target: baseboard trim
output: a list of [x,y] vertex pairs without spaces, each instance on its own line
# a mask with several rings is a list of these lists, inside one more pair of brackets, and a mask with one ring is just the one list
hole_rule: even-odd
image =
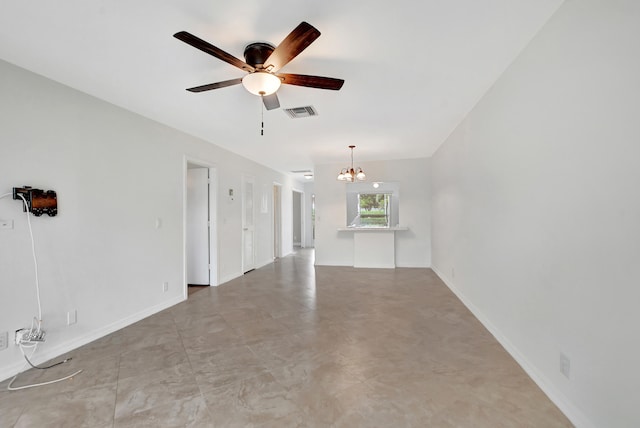
[[[245,274],[241,272],[236,272],[231,274],[230,274],[220,278],[218,285],[221,285],[238,278],[243,276]],[[252,271],[263,267],[269,264],[273,263],[273,260],[268,260],[256,264],[254,268]]]
[[[40,364],[68,353],[80,347],[130,325],[143,319],[175,305],[185,300],[183,296],[181,295],[170,299],[152,307],[148,308],[103,327],[99,328],[75,338],[37,352],[34,358],[34,364]],[[25,362],[21,360],[17,363],[3,367],[0,371],[0,379],[6,380],[18,374],[25,369]]]
[[577,428],[596,428],[589,419],[574,405],[567,398],[563,393],[559,391],[539,369],[529,361],[507,337],[497,328],[488,319],[478,308],[469,301],[461,290],[455,287],[452,281],[435,267],[430,267],[436,274],[456,296],[497,340],[547,396],[565,415]]
[[266,266],[270,264],[273,264],[273,260],[266,260],[261,262],[260,262],[256,265],[256,269],[259,269]]
[[237,278],[241,277],[243,274],[244,273],[240,273],[236,272],[236,273],[231,274],[224,277],[220,278],[218,285],[221,285],[230,281]]

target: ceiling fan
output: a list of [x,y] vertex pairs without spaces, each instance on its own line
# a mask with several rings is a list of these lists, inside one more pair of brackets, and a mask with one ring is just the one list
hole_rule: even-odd
[[185,31],[174,34],[176,38],[200,50],[249,73],[244,77],[188,88],[189,92],[200,92],[241,84],[250,92],[261,97],[267,110],[271,110],[280,107],[279,101],[276,93],[281,84],[285,84],[332,90],[340,90],[345,80],[319,76],[295,74],[276,73],[298,55],[320,36],[320,32],[314,27],[306,22],[302,22],[276,47],[269,43],[263,42],[257,42],[247,45],[244,51],[245,62],[207,42]]

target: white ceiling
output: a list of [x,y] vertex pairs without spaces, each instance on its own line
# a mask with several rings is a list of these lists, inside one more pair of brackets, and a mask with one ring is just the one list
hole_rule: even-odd
[[[280,171],[313,169],[314,163],[349,162],[349,144],[356,144],[355,161],[430,157],[560,5],[563,0],[436,0],[356,1],[248,0],[238,1],[170,0],[100,0],[28,1],[0,0],[0,55],[2,59],[225,148]],[[240,85],[201,93],[188,93],[185,88],[244,76],[244,72],[171,37],[183,29],[242,59],[245,45],[255,41],[268,41],[276,45],[303,20],[318,28],[322,35],[281,71],[342,78],[346,81],[340,92],[285,85],[277,92],[283,108],[313,105],[319,113],[318,117],[291,119],[281,109],[264,112],[265,136],[260,136],[261,108],[260,98],[250,94]]]

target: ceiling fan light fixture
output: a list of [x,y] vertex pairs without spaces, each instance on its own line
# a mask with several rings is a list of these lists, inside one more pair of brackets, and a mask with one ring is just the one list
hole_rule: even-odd
[[243,86],[252,94],[260,96],[266,96],[275,93],[281,85],[281,80],[273,74],[262,71],[256,71],[256,72],[248,74],[242,79]]

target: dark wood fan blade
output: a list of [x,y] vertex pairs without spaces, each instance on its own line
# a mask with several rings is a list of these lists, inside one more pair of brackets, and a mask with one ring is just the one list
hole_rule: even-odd
[[242,83],[242,78],[237,78],[239,79],[235,79],[208,84],[187,89],[187,91],[194,92],[200,92],[207,91],[220,88],[236,85]]
[[264,67],[269,71],[276,72],[298,55],[320,36],[320,32],[316,28],[305,22],[302,22],[278,45],[265,62]]
[[271,110],[279,108],[280,106],[279,100],[276,94],[277,93],[274,93],[266,96],[262,96],[263,101],[264,105],[267,110]]
[[182,31],[174,34],[174,37],[198,49],[215,57],[232,65],[248,72],[252,72],[256,69],[243,61],[224,51],[201,39],[185,31]]
[[302,86],[323,89],[338,90],[344,85],[344,80],[340,79],[318,76],[295,74],[276,74],[281,80],[283,84]]

